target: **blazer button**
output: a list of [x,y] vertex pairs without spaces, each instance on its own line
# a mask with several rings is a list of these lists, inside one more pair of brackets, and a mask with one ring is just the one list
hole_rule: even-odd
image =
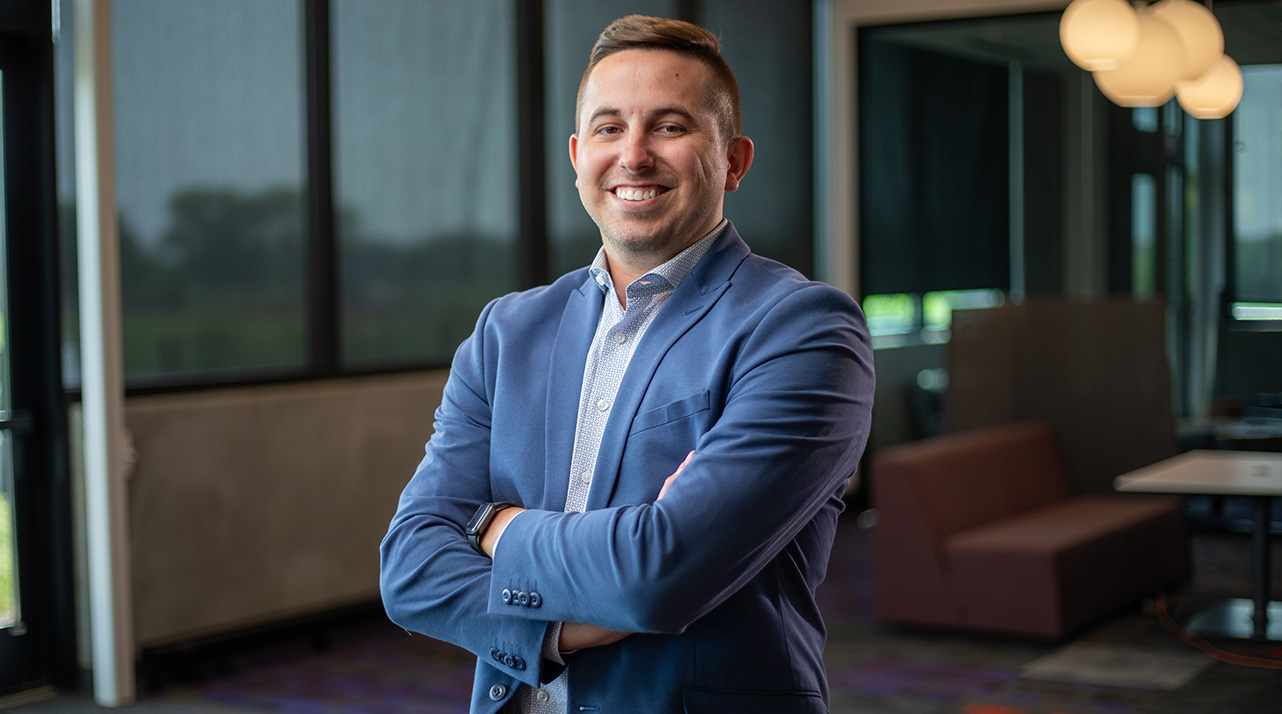
[[489,691],[489,696],[492,701],[499,701],[503,699],[507,692],[506,686],[501,684],[494,684]]
[[524,606],[528,606],[530,602],[530,595],[525,592],[520,592],[518,595],[518,599],[519,605]]
[[541,605],[541,595],[536,592],[531,592],[529,596],[529,607],[534,608],[539,608]]
[[516,657],[509,654],[505,654],[503,659],[503,663],[510,668],[517,669],[516,664]]
[[513,596],[512,592],[508,589],[504,588],[501,592],[501,598],[503,603],[507,604],[511,603]]
[[517,656],[513,656],[513,662],[512,667],[517,670],[524,670],[526,667],[526,663],[521,657]]
[[501,662],[503,661],[503,653],[495,648],[491,648],[490,653],[491,657],[496,661]]

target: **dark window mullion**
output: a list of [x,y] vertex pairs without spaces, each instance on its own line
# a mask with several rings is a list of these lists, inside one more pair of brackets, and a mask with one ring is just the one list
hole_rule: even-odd
[[544,6],[543,0],[516,0],[517,118],[519,203],[518,284],[525,289],[546,283],[550,279],[546,203],[545,109]]
[[330,0],[304,0],[304,38],[306,61],[307,165],[307,237],[306,246],[309,359],[311,371],[322,376],[338,373],[339,368],[339,307],[340,286],[337,267],[337,247],[333,218],[332,118],[330,45]]
[[674,14],[676,19],[697,24],[701,24],[703,22],[701,2],[698,0],[675,0]]

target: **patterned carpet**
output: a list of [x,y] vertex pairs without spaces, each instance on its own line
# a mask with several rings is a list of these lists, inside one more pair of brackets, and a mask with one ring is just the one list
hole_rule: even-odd
[[[1071,657],[1066,681],[1030,678],[1024,672],[1031,662],[1065,652],[1062,646],[1018,640],[902,630],[878,623],[872,615],[870,533],[857,527],[853,517],[843,518],[827,581],[818,594],[831,631],[826,657],[832,691],[832,713],[843,714],[1282,714],[1282,671],[1253,668],[1212,661],[1193,666],[1192,679],[1172,690],[1158,682],[1116,686],[1090,682],[1088,661],[1081,667],[1082,681],[1074,681]],[[471,656],[455,647],[408,634],[385,621],[373,621],[332,631],[321,649],[300,638],[228,656],[209,664],[198,677],[145,694],[130,710],[160,714],[465,714],[474,666]],[[1221,595],[1247,593],[1249,573],[1249,538],[1220,533],[1194,535],[1195,584],[1171,597],[1171,608],[1177,620]],[[1119,615],[1067,644],[1085,652],[1095,648],[1121,668],[1131,657],[1166,658],[1185,663],[1201,653],[1167,633],[1150,608]],[[61,697],[12,709],[15,714],[81,714],[101,710],[83,697]],[[1233,651],[1282,660],[1282,646],[1235,645]],[[1282,585],[1282,572],[1272,582]]]

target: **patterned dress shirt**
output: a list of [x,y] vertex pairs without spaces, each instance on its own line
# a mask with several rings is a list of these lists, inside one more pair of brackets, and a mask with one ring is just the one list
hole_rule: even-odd
[[[626,287],[626,309],[621,305],[608,269],[604,249],[599,250],[589,272],[602,291],[603,309],[586,361],[578,414],[565,512],[584,512],[591,486],[595,464],[611,408],[628,365],[642,337],[662,307],[724,229],[728,222],[724,218],[715,229],[670,260],[642,276]],[[568,668],[554,680],[539,688],[521,685],[513,700],[514,710],[520,714],[568,714]],[[559,622],[551,626],[544,644],[544,657],[564,665],[557,647],[561,626]]]

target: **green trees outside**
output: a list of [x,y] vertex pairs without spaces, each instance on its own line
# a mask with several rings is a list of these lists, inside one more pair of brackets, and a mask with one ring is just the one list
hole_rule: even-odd
[[[169,225],[156,240],[144,241],[122,215],[120,230],[125,373],[129,377],[226,370],[290,369],[306,365],[308,358],[306,209],[303,195],[296,189],[282,188],[253,193],[204,186],[175,194],[169,202]],[[401,363],[446,359],[470,330],[484,302],[515,286],[513,248],[494,238],[471,235],[426,236],[411,242],[380,241],[364,234],[353,212],[341,210],[336,218],[339,241],[340,336],[345,363]]]

